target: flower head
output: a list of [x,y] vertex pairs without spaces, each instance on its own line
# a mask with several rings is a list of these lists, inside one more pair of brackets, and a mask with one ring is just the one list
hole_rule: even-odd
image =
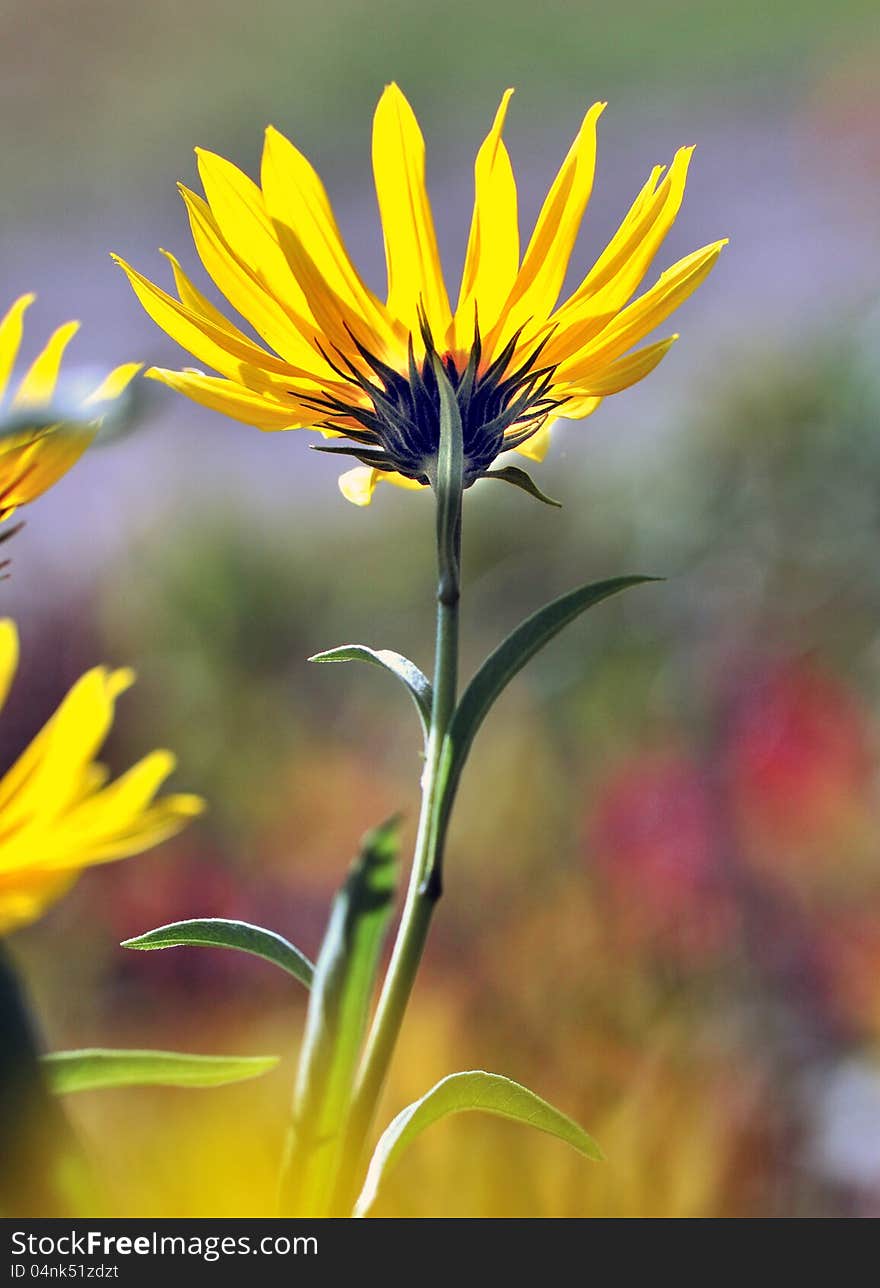
[[[95,759],[112,726],[116,698],[134,681],[131,671],[96,668],[83,675],[39,734],[0,781],[0,935],[35,919],[73,884],[83,868],[139,853],[176,833],[204,808],[197,796],[180,794],[155,799],[158,789],[176,765],[170,751],[154,751],[111,783],[106,769]],[[0,620],[0,706],[5,700],[18,663],[18,636],[13,622]]]
[[93,439],[110,404],[121,395],[143,364],[129,363],[115,368],[99,385],[79,398],[59,398],[59,378],[65,349],[79,328],[79,322],[68,322],[56,330],[26,372],[13,395],[7,390],[22,340],[24,314],[35,298],[31,294],[17,299],[0,322],[0,523],[19,507],[40,497],[76,462]]
[[520,253],[516,183],[501,133],[512,90],[506,93],[476,160],[474,208],[457,303],[452,308],[444,279],[425,181],[425,147],[415,115],[397,85],[390,85],[379,102],[373,126],[373,165],[385,243],[389,292],[384,302],[367,287],[349,257],[323,185],[306,158],[274,128],[267,129],[259,186],[219,155],[196,150],[206,200],[181,186],[197,251],[214,284],[261,339],[254,340],[207,301],[169,253],[178,297],[167,294],[119,259],[143,307],[159,326],[219,375],[154,369],[146,373],[203,404],[266,430],[310,427],[351,444],[324,449],[350,453],[363,463],[339,481],[347,498],[365,505],[379,479],[418,489],[430,483],[439,443],[439,400],[434,363],[438,356],[457,395],[463,422],[466,485],[485,475],[500,452],[511,450],[541,461],[555,415],[583,419],[607,396],[638,382],[658,364],[677,336],[632,349],[674,311],[708,274],[725,242],[710,244],[676,263],[646,292],[632,301],[680,207],[692,148],[680,149],[668,169],[656,166],[602,254],[570,296],[559,298],[593,183],[599,103],[590,109],[548,193],[524,253]]

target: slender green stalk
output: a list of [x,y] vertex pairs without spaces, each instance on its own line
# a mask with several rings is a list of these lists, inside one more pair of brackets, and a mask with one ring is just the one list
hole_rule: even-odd
[[457,696],[462,506],[465,469],[462,420],[456,394],[441,360],[435,354],[433,368],[439,400],[439,451],[428,472],[436,501],[436,539],[438,574],[435,659],[433,693],[427,732],[420,818],[408,890],[394,947],[353,1090],[332,1203],[335,1211],[351,1212],[358,1169],[426,943],[433,912],[442,891],[442,849],[451,803],[443,799],[450,780],[445,738],[455,710]]
[[[452,543],[438,542],[438,590],[433,704],[427,742],[419,823],[408,890],[392,955],[363,1057],[350,1116],[346,1151],[348,1167],[343,1186],[353,1187],[357,1169],[398,1038],[427,939],[433,913],[442,892],[442,852],[445,828],[441,834],[434,826],[445,785],[443,742],[455,705],[457,691],[460,582],[461,494],[458,490],[450,526]],[[339,1195],[342,1206],[351,1195]]]

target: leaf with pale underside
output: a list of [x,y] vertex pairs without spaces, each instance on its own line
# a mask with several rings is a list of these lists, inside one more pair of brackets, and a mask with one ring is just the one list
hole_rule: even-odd
[[388,649],[375,650],[363,645],[344,645],[312,655],[308,660],[315,663],[342,662],[361,660],[382,668],[395,676],[405,685],[415,705],[426,737],[430,721],[433,696],[430,682],[420,669],[403,655]]
[[152,1050],[118,1050],[100,1047],[51,1053],[41,1058],[41,1064],[52,1092],[59,1094],[98,1089],[152,1085],[185,1088],[211,1088],[258,1077],[274,1068],[280,1060],[276,1055],[251,1057],[204,1055]]
[[206,918],[181,921],[162,926],[121,942],[122,947],[139,950],[155,950],[187,946],[228,948],[258,956],[280,967],[307,987],[311,986],[314,970],[312,962],[292,944],[276,932],[241,921],[217,918]]
[[365,1216],[374,1203],[382,1182],[408,1146],[429,1126],[450,1114],[472,1111],[485,1112],[514,1120],[556,1137],[570,1145],[590,1160],[601,1161],[603,1156],[599,1146],[576,1122],[525,1087],[506,1077],[482,1071],[468,1071],[454,1074],[442,1079],[424,1096],[401,1111],[382,1135],[372,1156],[364,1185],[355,1207],[354,1216]]

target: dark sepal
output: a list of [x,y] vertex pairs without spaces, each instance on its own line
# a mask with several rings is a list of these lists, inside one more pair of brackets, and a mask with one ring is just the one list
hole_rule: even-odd
[[[22,520],[0,534],[0,544],[9,540],[22,530],[26,522]],[[6,571],[11,563],[11,559],[0,560],[0,580],[7,580],[11,574]],[[0,516],[0,521],[2,521],[2,516]]]
[[360,450],[354,447],[325,445],[321,444],[310,444],[310,450],[327,454],[343,455],[355,458],[363,464],[385,471],[395,471],[396,467],[389,457],[377,450],[371,450],[367,448]]

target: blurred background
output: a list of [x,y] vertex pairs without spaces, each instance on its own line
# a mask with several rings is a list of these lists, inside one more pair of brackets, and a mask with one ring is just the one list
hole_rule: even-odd
[[[598,1167],[517,1126],[466,1115],[423,1136],[389,1184],[382,1212],[402,1216],[880,1216],[880,566],[880,375],[880,162],[877,6],[860,0],[741,3],[448,0],[442,6],[350,0],[155,0],[149,7],[98,0],[4,0],[0,17],[0,275],[5,300],[37,290],[26,338],[31,351],[67,316],[84,320],[68,360],[86,365],[138,359],[177,367],[188,360],[148,322],[107,254],[114,249],[164,283],[160,245],[195,263],[175,180],[194,183],[193,145],[214,149],[255,174],[265,124],[285,130],[319,167],[367,280],[382,289],[381,241],[369,171],[369,119],[384,82],[397,78],[415,106],[428,140],[429,178],[449,280],[460,271],[472,196],[472,160],[506,85],[517,86],[507,131],[527,229],[589,102],[605,97],[596,187],[571,272],[578,281],[653,166],[686,142],[698,144],[685,206],[656,267],[722,235],[732,242],[706,285],[676,316],[682,340],[656,374],[577,425],[561,425],[538,482],[566,508],[553,512],[506,488],[468,493],[464,665],[468,668],[547,596],[592,578],[639,571],[669,578],[596,609],[528,668],[480,734],[451,838],[446,895],[386,1098],[384,1121],[448,1071],[484,1066],[528,1083],[587,1125],[609,1157]],[[315,953],[330,900],[362,831],[396,809],[417,810],[418,733],[406,700],[384,676],[358,667],[309,669],[308,654],[353,639],[430,661],[432,512],[422,497],[383,489],[371,510],[353,510],[337,494],[333,463],[307,451],[307,435],[260,435],[143,383],[128,433],[95,449],[28,516],[1,599],[22,632],[23,667],[0,727],[0,754],[7,765],[83,669],[99,661],[134,664],[141,680],[121,705],[108,759],[119,767],[159,744],[179,753],[178,785],[208,797],[210,814],[160,851],[88,874],[65,903],[11,941],[52,1047],[120,1044],[286,1056],[281,1070],[258,1083],[212,1091],[118,1091],[71,1098],[70,1109],[101,1161],[120,1216],[266,1214],[306,999],[266,964],[205,949],[128,955],[117,941],[172,919],[215,914],[263,922]]]

